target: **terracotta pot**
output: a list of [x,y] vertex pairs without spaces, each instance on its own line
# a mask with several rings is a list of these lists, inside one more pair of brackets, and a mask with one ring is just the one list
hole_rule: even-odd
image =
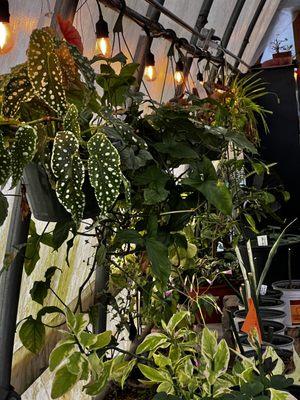
[[[223,305],[223,301],[224,297],[228,295],[232,295],[236,294],[234,290],[227,285],[223,284],[224,285],[214,285],[202,287],[198,287],[197,294],[200,295],[202,294],[211,295],[218,298],[216,302],[222,311]],[[220,323],[222,316],[217,310],[214,310],[210,316],[203,306],[202,312],[206,323]],[[199,311],[196,316],[198,320],[199,318],[199,322],[203,322],[202,321]],[[195,296],[195,291],[193,295],[191,292],[191,297]],[[240,283],[237,283],[237,287],[239,287]]]

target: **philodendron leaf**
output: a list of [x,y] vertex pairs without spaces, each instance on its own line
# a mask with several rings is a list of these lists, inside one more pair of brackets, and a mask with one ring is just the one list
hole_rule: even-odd
[[66,109],[66,98],[63,86],[63,78],[58,56],[55,52],[54,39],[46,30],[36,29],[31,34],[28,52],[28,74],[36,96],[43,100],[49,107],[61,115],[65,113]]
[[11,174],[11,155],[9,151],[4,145],[4,141],[2,133],[0,131],[0,186],[5,185]]
[[44,344],[45,338],[45,327],[41,321],[33,319],[31,315],[22,325],[20,329],[19,336],[22,343],[27,349],[34,353],[38,353],[42,348]]
[[37,134],[36,130],[32,127],[28,125],[24,125],[19,128],[16,133],[15,140],[12,147],[11,152],[11,157],[12,183],[12,187],[15,187],[19,181],[22,175],[24,167],[32,160],[35,154],[36,150]]
[[102,215],[106,213],[109,207],[111,207],[119,195],[120,186],[122,179],[122,173],[120,167],[120,160],[119,153],[106,136],[102,133],[96,133],[89,141],[87,147],[88,147],[89,155],[88,165],[90,181],[95,190],[95,195],[99,205]]
[[3,97],[2,110],[2,114],[6,117],[14,117],[18,112],[21,104],[30,101],[34,96],[34,90],[28,77],[27,67],[23,67],[21,70],[17,70],[15,75],[13,75],[7,84],[4,89]]
[[0,226],[3,225],[4,222],[8,214],[8,209],[9,205],[7,200],[6,198],[0,190]]
[[59,200],[68,212],[70,212],[75,221],[80,221],[82,218],[85,205],[85,199],[82,187],[84,181],[85,171],[83,163],[78,154],[79,146],[79,141],[72,132],[65,131],[57,133],[55,138],[53,148],[51,162],[52,171],[57,179],[56,188],[56,193]]
[[78,120],[78,111],[77,107],[73,104],[72,103],[68,109],[63,121],[64,130],[67,131],[74,133],[77,138],[79,138],[81,133],[80,126]]

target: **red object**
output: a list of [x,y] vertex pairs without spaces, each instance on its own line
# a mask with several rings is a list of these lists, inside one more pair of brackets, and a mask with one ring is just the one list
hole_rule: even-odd
[[245,320],[242,326],[241,331],[242,331],[248,334],[249,333],[255,329],[257,330],[260,341],[260,344],[262,341],[262,337],[259,325],[257,314],[254,303],[252,298],[251,297],[248,301],[248,312],[246,316]]
[[[215,300],[222,311],[223,306],[223,301],[224,297],[228,295],[232,295],[236,294],[233,289],[231,289],[228,285],[222,284],[224,285],[214,285],[203,287],[199,287],[196,294],[200,295],[202,294],[211,295],[219,299]],[[206,323],[221,323],[222,315],[216,309],[209,315],[203,306],[202,313]],[[197,320],[198,318],[200,323],[202,320],[199,311],[197,314]],[[195,292],[194,294],[190,293],[192,297],[195,297]],[[239,287],[239,284],[236,285]]]
[[83,54],[83,45],[81,37],[78,31],[69,20],[65,20],[60,16],[62,15],[57,15],[57,20],[61,31],[63,35],[63,36],[68,43],[73,45],[77,47],[81,54],[82,52]]

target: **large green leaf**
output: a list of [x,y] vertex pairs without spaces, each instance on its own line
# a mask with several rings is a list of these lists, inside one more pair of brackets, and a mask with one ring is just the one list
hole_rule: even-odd
[[34,96],[34,90],[28,77],[27,67],[23,66],[21,69],[17,69],[15,74],[13,74],[4,89],[3,97],[2,110],[2,114],[6,117],[13,117],[17,114],[22,103],[30,101]]
[[24,167],[32,160],[35,154],[36,150],[37,134],[36,130],[32,127],[28,125],[24,125],[19,128],[16,133],[15,140],[12,147],[11,152],[11,156],[12,164],[11,162],[12,178],[12,187],[15,187],[19,181],[22,175]]
[[168,339],[166,335],[162,333],[152,333],[147,336],[144,340],[137,348],[136,353],[139,354],[150,351],[154,351],[155,350],[161,345],[167,342]]
[[78,111],[77,107],[73,104],[71,104],[68,109],[64,118],[63,123],[64,131],[68,131],[74,133],[77,138],[80,138],[81,128],[80,130],[80,125],[78,121]]
[[157,370],[153,368],[146,365],[140,364],[139,363],[138,367],[144,376],[153,382],[160,382],[171,381],[171,377],[169,376],[167,372]]
[[85,205],[85,199],[82,187],[85,175],[85,171],[83,163],[78,154],[79,146],[79,142],[75,135],[72,132],[65,131],[57,133],[55,138],[53,148],[51,162],[52,170],[57,179],[56,188],[57,197],[68,212],[70,212],[75,221],[80,221],[82,218]]
[[49,290],[51,284],[51,280],[55,272],[58,268],[56,267],[49,267],[45,273],[45,278],[47,278],[43,281],[35,281],[31,290],[30,289],[30,294],[33,301],[35,301],[40,304],[43,305],[44,301],[48,294],[48,290]]
[[7,200],[6,198],[0,190],[0,226],[3,225],[4,222],[8,214],[8,209],[9,205]]
[[52,351],[49,358],[49,365],[50,371],[54,371],[61,363],[75,348],[76,342],[74,337],[74,341],[70,339],[65,340],[61,340]]
[[197,152],[190,146],[182,142],[176,142],[174,141],[170,143],[159,143],[155,145],[155,148],[160,152],[164,154],[169,154],[172,158],[185,159],[195,159],[199,158],[199,156]]
[[153,238],[147,238],[145,241],[147,253],[150,260],[151,264],[152,271],[155,277],[165,286],[167,283],[171,270],[171,264],[168,258],[168,250],[166,246],[162,243]]
[[220,376],[227,371],[228,366],[230,358],[230,354],[228,346],[225,340],[223,338],[218,345],[217,350],[215,354],[213,359],[214,361],[213,366],[213,370],[214,374],[218,377]]
[[217,340],[215,334],[206,327],[203,328],[201,339],[201,353],[208,358],[208,359],[213,360],[217,349]]
[[179,311],[171,317],[168,323],[167,328],[170,332],[174,332],[174,331],[177,326],[182,320],[190,315],[191,314],[187,311]]
[[95,194],[102,214],[103,216],[113,204],[118,197],[122,180],[122,173],[120,167],[120,158],[117,150],[103,133],[97,133],[89,140],[88,145],[89,156],[88,165],[90,181],[95,190]]
[[22,325],[19,333],[20,339],[23,345],[29,350],[34,353],[38,353],[42,348],[44,344],[45,338],[45,328],[43,324],[40,320],[34,320],[31,315]]
[[0,186],[5,185],[11,174],[11,156],[10,152],[4,145],[4,141],[2,133],[0,131]]
[[57,54],[55,52],[54,37],[45,30],[40,29],[36,29],[31,34],[28,52],[28,74],[36,96],[43,100],[47,105],[59,114],[64,114],[66,110],[66,98],[63,86],[63,77],[62,72]]
[[52,385],[51,396],[53,400],[62,396],[72,388],[77,382],[80,378],[80,374],[75,374],[71,373],[66,365],[57,370]]

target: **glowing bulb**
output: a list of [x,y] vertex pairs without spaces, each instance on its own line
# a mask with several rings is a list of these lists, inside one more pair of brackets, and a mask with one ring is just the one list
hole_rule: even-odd
[[149,81],[153,81],[157,78],[157,74],[155,66],[149,65],[150,66],[146,66],[144,72],[144,76],[145,80]]
[[14,44],[13,37],[10,25],[8,22],[0,22],[0,55],[8,53],[12,48]]
[[100,37],[96,39],[96,51],[95,49],[96,55],[97,55],[105,57],[110,57],[111,53],[111,46],[109,37]]
[[183,71],[175,71],[174,75],[174,79],[176,83],[177,84],[179,85],[183,83],[184,81],[184,75]]

